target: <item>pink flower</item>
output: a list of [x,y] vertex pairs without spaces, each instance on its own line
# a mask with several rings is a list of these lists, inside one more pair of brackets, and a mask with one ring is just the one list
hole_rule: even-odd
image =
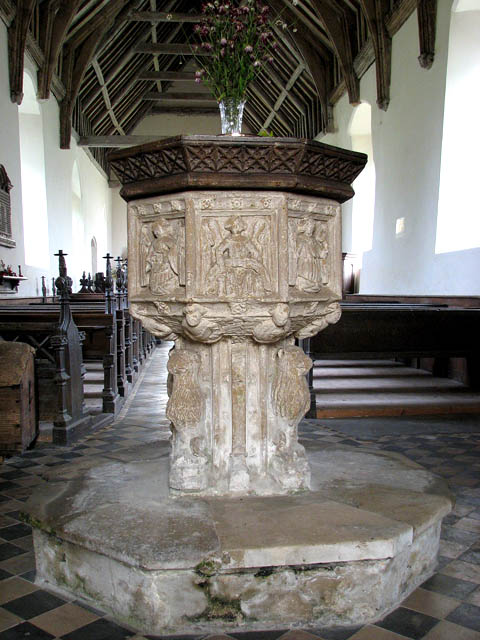
[[253,51],[253,47],[249,45],[247,45],[244,50],[246,54],[247,53],[251,53]]
[[196,83],[198,84],[202,82],[202,78],[200,77],[196,77],[195,80]]
[[254,64],[253,62],[253,67],[257,68],[257,66],[258,68],[261,64],[259,60],[255,60]]

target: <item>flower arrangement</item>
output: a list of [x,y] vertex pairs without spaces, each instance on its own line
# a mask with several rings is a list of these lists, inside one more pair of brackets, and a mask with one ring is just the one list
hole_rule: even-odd
[[[200,42],[194,46],[194,51],[197,55],[197,62],[201,68],[196,73],[196,83],[205,82],[218,102],[228,100],[243,101],[249,84],[264,65],[273,62],[272,54],[276,46],[270,24],[269,7],[255,0],[223,0],[215,0],[202,4],[202,21],[194,26],[194,32]],[[199,58],[200,53],[208,54],[208,56]]]

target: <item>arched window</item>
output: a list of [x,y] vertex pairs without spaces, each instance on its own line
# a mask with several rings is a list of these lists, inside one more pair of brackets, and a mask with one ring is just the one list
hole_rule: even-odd
[[371,116],[371,106],[367,102],[360,104],[355,110],[350,125],[349,131],[354,151],[362,152],[368,154],[368,162],[365,168],[352,185],[355,191],[355,196],[353,200],[352,219],[352,251],[360,255],[372,248],[375,199],[375,184],[376,180],[372,141]]
[[98,268],[98,262],[97,245],[97,241],[95,237],[92,237],[91,242],[91,260],[92,262],[91,267],[91,271],[92,279],[94,276],[96,272],[97,274]]
[[19,109],[19,123],[21,166],[23,223],[23,230],[26,264],[37,267],[49,267],[49,245],[47,202],[46,191],[43,128],[42,117],[33,82],[29,74],[25,72],[23,85],[24,89],[24,97]]
[[452,9],[449,39],[442,148],[436,243],[436,253],[443,253],[480,247],[480,210],[477,193],[478,173],[478,149],[480,145],[480,132],[478,108],[480,100],[480,0],[455,0]]

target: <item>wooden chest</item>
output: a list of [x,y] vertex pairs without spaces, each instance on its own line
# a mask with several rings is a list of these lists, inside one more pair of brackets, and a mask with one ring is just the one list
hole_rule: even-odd
[[23,452],[37,436],[37,423],[35,401],[34,348],[24,343],[0,341],[0,455]]

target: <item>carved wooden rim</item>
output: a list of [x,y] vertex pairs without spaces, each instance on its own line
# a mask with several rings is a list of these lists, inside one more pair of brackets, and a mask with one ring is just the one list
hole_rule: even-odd
[[351,184],[363,169],[367,161],[365,154],[342,149],[314,141],[292,138],[278,138],[211,136],[180,136],[112,152],[109,156],[110,165],[123,185],[121,195],[126,200],[188,189],[227,189],[234,188],[247,189],[280,190],[317,195],[343,202],[354,195]]

